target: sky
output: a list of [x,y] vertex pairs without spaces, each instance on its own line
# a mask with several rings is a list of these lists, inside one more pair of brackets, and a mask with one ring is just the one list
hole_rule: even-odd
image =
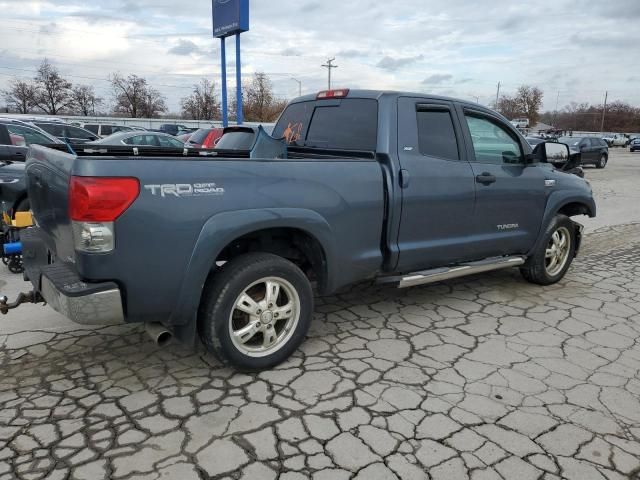
[[[303,95],[327,88],[327,69],[320,66],[334,56],[333,87],[384,89],[434,93],[467,99],[487,105],[495,100],[497,84],[501,82],[501,94],[513,94],[520,84],[536,85],[544,91],[544,110],[552,110],[574,101],[601,104],[607,90],[609,101],[622,100],[640,107],[640,0],[539,0],[535,2],[470,0],[250,0],[250,30],[242,35],[242,68],[243,82],[259,71],[269,74],[278,98],[295,98],[301,81]],[[212,38],[211,0],[104,0],[96,2],[73,0],[32,1],[28,0],[0,0],[1,21],[0,36],[0,90],[14,77],[31,78],[45,56],[73,83],[93,85],[109,105],[111,92],[108,76],[116,72],[143,76],[166,97],[171,111],[178,112],[180,98],[189,95],[193,85],[205,76],[220,85],[220,40]],[[235,88],[233,39],[227,39],[229,88]]]

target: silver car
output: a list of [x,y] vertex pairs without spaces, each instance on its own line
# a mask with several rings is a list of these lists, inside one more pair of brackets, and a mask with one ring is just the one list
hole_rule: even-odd
[[128,132],[118,132],[96,141],[86,143],[85,145],[114,145],[119,146],[123,145],[134,146],[142,146],[163,147],[180,148],[184,148],[184,143],[180,141],[171,135],[159,132],[126,131]]

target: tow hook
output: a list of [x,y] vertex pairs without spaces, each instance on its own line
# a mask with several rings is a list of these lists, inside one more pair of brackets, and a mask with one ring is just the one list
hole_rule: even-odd
[[13,309],[24,303],[46,303],[46,302],[39,292],[35,291],[35,290],[27,293],[22,292],[18,294],[17,298],[14,302],[8,303],[8,298],[5,296],[0,296],[0,314],[7,314],[10,309]]

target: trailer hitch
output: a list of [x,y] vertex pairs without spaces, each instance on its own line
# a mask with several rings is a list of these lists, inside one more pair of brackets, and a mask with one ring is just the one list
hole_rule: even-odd
[[0,296],[0,314],[7,314],[10,309],[13,309],[24,303],[46,303],[45,299],[44,299],[40,293],[35,290],[27,293],[23,292],[19,293],[15,301],[8,304],[8,298],[5,296]]

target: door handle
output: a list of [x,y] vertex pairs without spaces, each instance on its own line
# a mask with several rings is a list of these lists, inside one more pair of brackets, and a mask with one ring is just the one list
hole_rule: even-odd
[[488,185],[496,182],[496,177],[493,175],[487,172],[483,172],[482,174],[476,176],[476,181],[481,184]]
[[405,169],[401,169],[400,172],[400,184],[401,188],[405,189],[408,188],[409,184],[410,177],[409,172]]

